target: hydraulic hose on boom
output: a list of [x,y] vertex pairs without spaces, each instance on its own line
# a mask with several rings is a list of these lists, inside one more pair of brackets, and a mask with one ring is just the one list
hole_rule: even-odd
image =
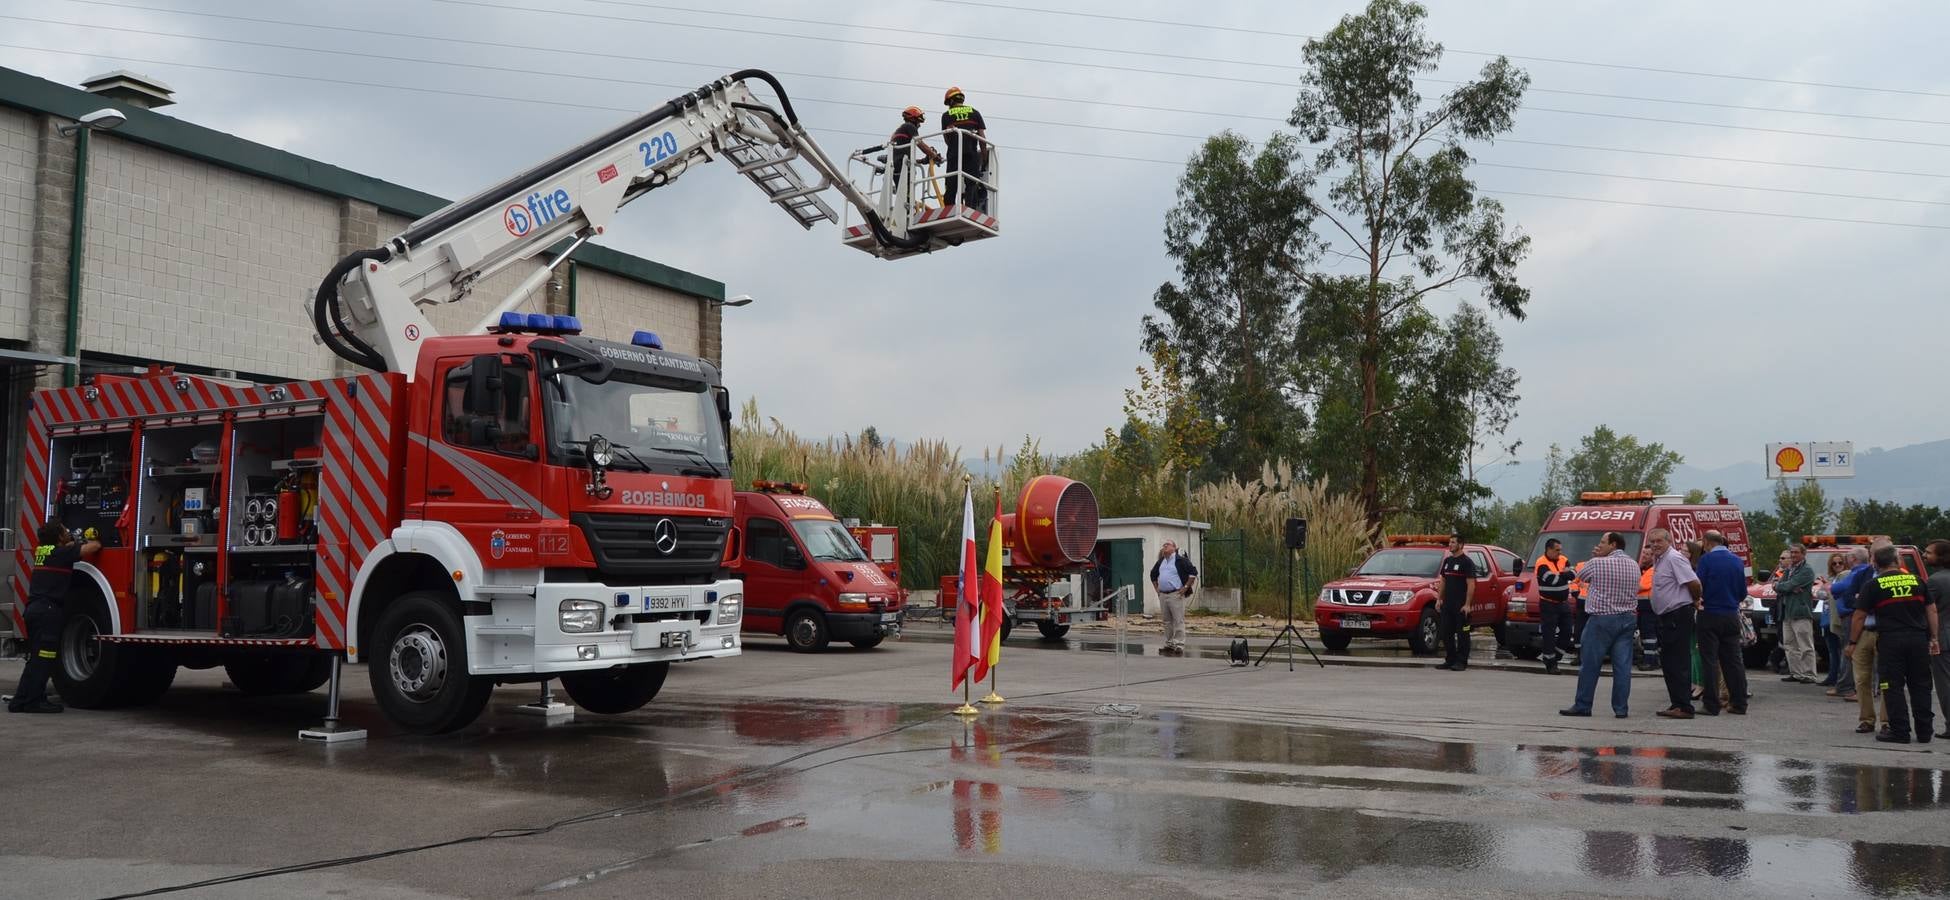
[[[577,244],[601,234],[622,207],[703,163],[723,157],[805,228],[839,218],[820,196],[831,187],[862,217],[874,240],[875,256],[894,258],[949,245],[924,235],[891,231],[868,198],[802,128],[783,85],[767,72],[747,68],[711,82],[417,221],[380,247],[349,254],[328,272],[313,301],[311,314],[320,341],[340,357],[363,368],[412,374],[420,341],[437,333],[420,308],[464,299],[478,282],[527,259],[537,267],[483,319],[483,327],[528,298]],[[754,96],[745,82],[755,79],[771,87],[778,100],[777,110]],[[803,160],[816,178],[811,184],[792,163]],[[573,241],[551,260],[536,260],[551,248]]]

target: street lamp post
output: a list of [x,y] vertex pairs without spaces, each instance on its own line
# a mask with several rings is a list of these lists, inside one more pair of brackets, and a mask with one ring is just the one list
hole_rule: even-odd
[[62,136],[74,135],[76,139],[75,166],[72,191],[71,235],[67,285],[66,320],[63,355],[74,361],[65,365],[64,386],[73,387],[79,382],[79,345],[80,299],[86,206],[86,190],[90,135],[93,131],[114,129],[126,121],[124,114],[112,108],[105,108],[83,115],[73,125],[61,126],[56,131]]

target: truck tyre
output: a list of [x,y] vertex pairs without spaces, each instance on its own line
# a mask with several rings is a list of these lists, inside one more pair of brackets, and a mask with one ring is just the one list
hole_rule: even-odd
[[854,647],[863,650],[867,650],[875,648],[883,642],[884,636],[876,635],[871,637],[859,638],[852,639],[848,642]]
[[232,684],[246,696],[265,696],[309,693],[329,680],[331,659],[328,655],[313,653],[234,654],[223,662],[225,672]]
[[1347,651],[1351,645],[1352,635],[1344,630],[1334,629],[1321,629],[1320,636],[1323,645],[1331,652],[1339,653]]
[[666,679],[670,666],[670,662],[654,662],[593,671],[562,674],[560,680],[565,690],[576,704],[591,712],[604,715],[615,715],[631,712],[644,706],[658,694]]
[[474,721],[486,705],[494,688],[491,679],[470,677],[462,622],[448,597],[432,591],[416,591],[400,597],[381,613],[369,645],[374,651],[369,667],[369,680],[374,696],[387,717],[406,731],[419,734],[435,734],[455,731]]
[[1070,630],[1070,625],[1045,621],[1037,621],[1037,627],[1044,640],[1051,641],[1061,640]]
[[1498,648],[1509,650],[1508,632],[1506,623],[1497,623],[1491,626],[1495,639]]
[[1000,623],[1000,640],[1005,641],[1009,638],[1013,628],[1014,620],[1013,613],[1005,614]]
[[801,652],[816,652],[828,646],[830,638],[822,613],[809,609],[800,609],[790,614],[787,619],[784,634],[790,649]]
[[151,703],[169,688],[176,671],[173,659],[160,649],[104,642],[96,638],[111,631],[111,622],[105,602],[94,591],[80,595],[67,616],[57,648],[58,662],[53,678],[57,692],[67,705],[90,710]]
[[1510,647],[1509,649],[1512,655],[1521,660],[1532,661],[1539,659],[1543,653],[1540,647],[1524,646],[1519,647]]
[[1440,646],[1440,637],[1437,618],[1433,605],[1424,607],[1422,611],[1415,630],[1408,638],[1413,654],[1426,656],[1434,654]]

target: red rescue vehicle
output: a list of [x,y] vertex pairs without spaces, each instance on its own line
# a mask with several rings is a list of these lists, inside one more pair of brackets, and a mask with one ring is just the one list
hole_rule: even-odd
[[[1432,654],[1439,649],[1438,615],[1440,595],[1439,570],[1450,539],[1445,535],[1389,535],[1382,546],[1346,578],[1327,583],[1316,600],[1315,617],[1323,643],[1330,651],[1346,651],[1355,637],[1406,638],[1415,654]],[[1469,621],[1472,627],[1489,627],[1502,645],[1505,641],[1506,589],[1520,579],[1524,562],[1512,551],[1491,545],[1465,544],[1464,550],[1475,565],[1477,574],[1471,589]]]
[[[1720,531],[1728,539],[1728,546],[1752,571],[1747,532],[1740,508],[1730,503],[1685,504],[1679,495],[1656,495],[1650,491],[1583,492],[1579,504],[1558,508],[1546,520],[1532,547],[1532,560],[1543,556],[1545,543],[1553,538],[1562,542],[1561,552],[1575,565],[1590,559],[1599,538],[1607,531],[1618,531],[1626,540],[1625,553],[1637,559],[1645,545],[1645,534],[1660,527],[1668,530],[1675,546],[1683,550],[1687,542],[1710,530]],[[1509,590],[1508,650],[1522,659],[1535,659],[1542,653],[1535,574],[1529,573]],[[1751,612],[1757,627],[1764,627],[1764,617]]]
[[[941,249],[994,234],[952,234],[966,208],[885,222],[886,196],[877,201],[852,184],[800,124],[778,80],[747,69],[706,84],[418,221],[379,247],[351,253],[325,274],[310,311],[320,342],[364,375],[243,388],[161,369],[33,395],[20,534],[56,518],[104,543],[99,558],[79,566],[59,648],[58,693],[79,708],[150,702],[167,689],[178,667],[222,667],[245,693],[304,692],[331,683],[326,726],[304,734],[329,742],[365,734],[337,725],[340,663],[366,661],[379,708],[404,730],[429,733],[456,730],[476,718],[496,684],[560,680],[576,703],[597,714],[631,711],[657,695],[671,662],[737,655],[743,592],[732,575],[729,401],[710,362],[665,350],[655,333],[640,330],[628,344],[585,337],[573,317],[518,312],[582,243],[604,232],[625,205],[714,160],[724,159],[804,228],[840,219],[822,196],[834,189],[865,221],[844,243],[888,259]],[[502,273],[519,276],[468,334],[441,337],[422,308],[466,300]],[[27,547],[15,552],[14,624],[26,599]],[[754,95],[748,80],[769,85],[778,109]]]
[[807,652],[823,649],[833,640],[841,640],[861,649],[871,649],[900,630],[905,602],[897,584],[861,547],[846,527],[818,500],[806,495],[804,484],[761,481],[735,495],[735,524],[743,538],[744,553],[735,570],[744,582],[745,608],[744,631],[784,636],[791,649]]

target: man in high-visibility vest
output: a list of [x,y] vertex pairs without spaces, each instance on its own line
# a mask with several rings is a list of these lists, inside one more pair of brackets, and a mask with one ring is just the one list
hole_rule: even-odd
[[1575,614],[1571,599],[1571,583],[1575,575],[1575,567],[1562,552],[1562,542],[1554,537],[1546,541],[1544,556],[1537,561],[1535,568],[1538,590],[1541,649],[1541,658],[1549,674],[1555,674],[1563,654],[1571,649]]
[[64,707],[47,699],[46,686],[58,663],[58,645],[65,622],[65,608],[75,566],[83,560],[94,556],[103,546],[95,540],[79,541],[58,521],[42,524],[37,534],[39,542],[33,552],[33,564],[28,576],[28,603],[23,616],[27,627],[28,661],[23,669],[20,684],[8,703],[8,711],[16,713],[61,713]]
[[1639,652],[1635,661],[1636,667],[1643,671],[1659,670],[1659,649],[1658,620],[1652,609],[1651,602],[1654,557],[1649,546],[1641,551],[1639,558],[1641,573],[1637,597],[1638,610]]
[[974,180],[985,178],[987,169],[986,125],[980,113],[967,104],[965,94],[960,88],[951,86],[944,94],[946,109],[941,118],[941,128],[946,146],[948,176],[944,188],[944,202],[950,206],[956,205],[958,197],[969,206],[986,213],[986,188]]

